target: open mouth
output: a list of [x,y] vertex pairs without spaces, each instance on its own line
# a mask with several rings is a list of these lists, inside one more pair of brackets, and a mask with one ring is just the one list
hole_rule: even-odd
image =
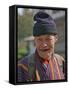
[[51,50],[49,49],[42,49],[39,51],[45,52]]

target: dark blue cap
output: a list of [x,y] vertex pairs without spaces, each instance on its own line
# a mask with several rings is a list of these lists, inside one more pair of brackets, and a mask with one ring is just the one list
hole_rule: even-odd
[[48,34],[55,34],[53,35],[57,34],[57,31],[55,22],[51,16],[44,12],[41,11],[39,12],[36,14],[35,13],[34,19],[35,23],[33,29],[33,36],[38,36]]

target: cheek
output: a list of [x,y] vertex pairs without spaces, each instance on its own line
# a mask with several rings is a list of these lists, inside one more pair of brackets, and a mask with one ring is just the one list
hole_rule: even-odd
[[36,44],[36,48],[39,49],[42,47],[40,44]]
[[39,48],[40,45],[39,44],[36,40],[35,43],[36,48]]
[[40,44],[36,42],[35,44],[37,49],[37,50],[42,49],[42,44]]

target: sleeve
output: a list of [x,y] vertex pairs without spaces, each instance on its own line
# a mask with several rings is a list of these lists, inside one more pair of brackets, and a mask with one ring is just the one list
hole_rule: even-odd
[[20,66],[19,65],[17,71],[18,69],[18,77],[17,75],[18,80],[16,81],[20,82],[24,82],[28,80],[28,72]]
[[65,61],[63,57],[61,55],[59,59],[59,64],[63,72],[64,74],[65,72]]
[[56,55],[56,56],[60,70],[61,76],[63,80],[65,77],[65,63],[64,65],[65,61],[64,58],[61,56],[57,54]]
[[64,65],[65,61],[63,57],[57,54],[55,54],[56,59],[57,58],[59,66],[61,67],[63,72],[64,72]]

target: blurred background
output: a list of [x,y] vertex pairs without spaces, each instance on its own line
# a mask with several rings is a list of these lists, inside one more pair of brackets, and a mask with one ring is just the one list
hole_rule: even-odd
[[33,30],[34,21],[33,20],[34,15],[39,11],[43,11],[47,13],[52,16],[56,23],[56,24],[58,31],[58,42],[56,44],[55,48],[55,52],[61,55],[65,58],[65,11],[60,10],[56,10],[44,9],[31,9],[27,8],[29,9],[23,8],[18,8],[18,18],[17,16],[18,20],[18,60],[20,60],[20,59],[25,57],[25,56],[34,52],[36,47],[35,46],[34,41],[34,37],[32,36]]

